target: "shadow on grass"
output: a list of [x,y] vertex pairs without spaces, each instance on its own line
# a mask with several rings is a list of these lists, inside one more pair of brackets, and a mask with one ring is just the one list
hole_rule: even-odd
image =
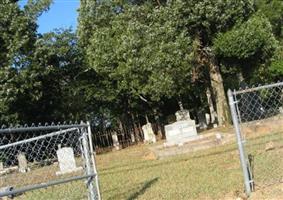
[[128,198],[126,199],[129,200],[133,200],[140,196],[141,195],[143,195],[148,188],[149,188],[158,181],[159,178],[157,178],[159,177],[155,178],[149,181],[146,181],[140,190],[135,192],[136,193],[134,193]]
[[[122,186],[121,185],[116,188],[109,190],[103,191],[102,193],[103,199],[114,200],[118,199],[122,199],[133,200],[144,194],[146,191],[148,189],[154,184],[158,181],[159,177],[157,177],[150,180],[138,183],[126,188]],[[107,195],[104,196],[103,194],[112,194],[113,196],[106,197]]]

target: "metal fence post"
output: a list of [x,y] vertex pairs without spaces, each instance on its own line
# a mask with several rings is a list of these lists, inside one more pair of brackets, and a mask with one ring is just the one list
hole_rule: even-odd
[[101,200],[100,190],[98,176],[96,165],[96,163],[94,155],[95,152],[94,151],[92,137],[90,122],[89,121],[87,122],[88,128],[88,132],[89,142],[91,157],[93,165],[93,170],[96,175],[95,177],[95,181],[97,196],[98,200]]
[[247,161],[245,157],[243,144],[242,141],[241,135],[237,113],[235,105],[237,102],[234,101],[233,95],[231,90],[228,90],[228,96],[231,113],[233,123],[235,130],[237,141],[240,157],[241,164],[243,173],[245,186],[246,194],[250,197],[251,189],[249,174],[248,170]]
[[[82,148],[85,159],[86,174],[89,175],[89,174],[93,174],[93,168],[91,166],[89,149],[87,135],[86,131],[83,128],[82,133]],[[94,191],[93,181],[93,177],[92,177],[87,180],[87,184],[89,192],[88,199],[91,200],[96,200],[95,189]]]

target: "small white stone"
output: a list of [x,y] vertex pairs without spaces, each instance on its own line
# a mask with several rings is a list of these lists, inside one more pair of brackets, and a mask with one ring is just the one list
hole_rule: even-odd
[[216,133],[215,135],[217,140],[221,140],[222,139],[222,135],[220,133]]

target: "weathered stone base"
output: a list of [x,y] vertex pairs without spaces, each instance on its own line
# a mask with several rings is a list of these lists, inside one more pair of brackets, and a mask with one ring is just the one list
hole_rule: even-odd
[[[222,134],[218,132],[213,132],[204,135],[200,135],[199,134],[198,139],[193,140],[182,145],[167,146],[161,145],[150,147],[150,150],[154,153],[158,160],[159,159],[160,159],[172,156],[189,153],[207,149],[222,145],[229,143],[235,142],[235,135],[233,134]],[[221,137],[218,136],[221,135]]]
[[83,170],[83,168],[82,167],[78,167],[76,168],[71,170],[67,170],[62,172],[60,171],[56,172],[56,174],[57,176],[66,174],[73,173]]

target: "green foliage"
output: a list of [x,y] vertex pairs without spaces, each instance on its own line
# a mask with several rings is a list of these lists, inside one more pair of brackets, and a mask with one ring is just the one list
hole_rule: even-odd
[[28,17],[25,14],[19,7],[16,2],[8,2],[5,4],[0,4],[0,63],[0,100],[1,98],[0,107],[0,122],[7,122],[11,123],[16,121],[18,117],[17,113],[11,111],[13,104],[16,100],[17,96],[22,89],[21,79],[18,74],[18,70],[26,65],[31,48],[32,49],[36,36],[35,32],[36,28],[36,24],[30,21]]
[[[137,6],[125,7],[123,12],[118,15],[111,13],[97,19],[102,26],[97,28],[94,32],[91,40],[91,44],[88,49],[88,57],[90,64],[97,72],[103,76],[113,80],[116,84],[116,91],[127,91],[133,96],[144,95],[156,100],[164,96],[170,97],[181,94],[181,86],[184,82],[189,80],[190,70],[190,47],[191,41],[184,30],[178,30],[178,20],[171,14],[170,10],[165,7],[158,9],[148,6],[141,7]],[[104,17],[112,17],[105,23],[100,23],[105,19]],[[98,7],[98,10],[102,7]]]
[[41,14],[49,9],[49,7],[53,1],[54,0],[28,0],[27,4],[25,5],[24,10],[26,13],[31,19],[36,20]]
[[283,1],[281,0],[256,0],[255,2],[257,9],[259,12],[264,14],[269,20],[272,25],[274,34],[278,37],[281,38],[283,37]]
[[269,70],[271,71],[269,73],[271,77],[279,80],[282,79],[283,75],[283,46],[281,46],[276,52],[271,62]]
[[210,43],[214,35],[220,32],[224,32],[233,27],[235,23],[245,21],[254,11],[254,5],[253,0],[240,0],[236,1],[232,0],[219,0],[215,1],[205,0],[193,0],[189,1],[174,1],[171,8],[176,14],[180,15],[183,22],[183,25],[187,27],[189,32],[194,36],[197,34],[201,36],[203,41],[206,45]]
[[176,99],[183,99],[186,106],[197,112],[199,107],[207,107],[206,102],[205,91],[209,86],[215,91],[223,93],[214,96],[215,102],[225,102],[225,94],[223,88],[221,74],[224,75],[225,87],[237,87],[238,80],[234,78],[236,74],[242,73],[247,82],[281,79],[283,73],[282,34],[282,1],[278,0],[240,0],[236,1],[232,0],[214,1],[209,0],[171,1],[162,0],[154,1],[135,0],[111,1],[96,1],[82,0],[79,12],[78,38],[71,30],[58,30],[42,35],[37,35],[36,31],[37,27],[36,20],[44,11],[48,10],[52,0],[29,0],[24,8],[20,9],[16,1],[8,1],[0,6],[0,123],[23,121],[27,122],[85,118],[88,112],[96,120],[106,118],[122,118],[126,115],[143,115],[155,109],[155,115],[163,114],[167,115],[176,110]]
[[[44,34],[38,38],[35,44],[35,49],[29,67],[22,70],[20,75],[24,77],[24,91],[18,97],[16,104],[20,119],[24,119],[28,122],[37,121],[59,121],[65,119],[76,119],[80,118],[81,103],[84,100],[78,96],[77,91],[74,89],[76,82],[75,78],[79,72],[81,65],[80,54],[80,50],[78,49],[76,35],[69,30],[57,30],[57,31]],[[36,117],[31,113],[37,112]],[[28,92],[32,90],[32,94]]]
[[14,64],[20,67],[20,66],[25,60],[25,56],[31,48],[36,36],[35,33],[36,28],[36,24],[29,19],[16,3],[9,3],[5,4],[0,4],[0,44],[1,42],[0,51],[0,68]]
[[[64,43],[64,38],[60,38],[54,43],[54,37],[48,41],[48,36],[37,39],[36,30],[37,26],[35,18],[48,8],[51,1],[39,0],[37,1],[29,1],[23,10],[20,9],[16,1],[0,4],[0,40],[1,44],[0,49],[0,124],[36,121],[40,119],[48,118],[49,113],[51,118],[58,113],[46,105],[55,103],[53,99],[60,99],[59,92],[55,93],[51,88],[57,88],[56,81],[63,74],[53,69],[50,65],[56,65],[56,67],[63,67],[58,61],[59,59],[61,63],[69,62],[76,66],[77,55],[71,57],[70,52],[74,45]],[[54,54],[56,55],[61,58],[56,60]],[[64,80],[69,78],[64,73]],[[46,81],[48,75],[50,82]],[[44,97],[45,104],[41,102]],[[45,87],[42,86],[44,81]],[[38,113],[36,117],[34,113]],[[43,40],[47,41],[44,44]],[[71,65],[68,63],[65,65]],[[49,94],[44,96],[43,94]],[[70,58],[67,60],[66,57]]]
[[[230,0],[218,1],[201,0],[181,1],[152,1],[106,1],[96,2],[82,1],[79,22],[79,40],[85,56],[85,65],[88,71],[91,71],[96,82],[92,84],[88,82],[88,93],[96,99],[110,103],[116,108],[120,107],[122,111],[128,109],[128,107],[135,108],[141,99],[156,103],[166,102],[166,99],[177,98],[191,94],[190,99],[205,96],[205,89],[212,79],[211,66],[218,67],[217,62],[231,78],[234,74],[240,71],[239,69],[230,69],[223,60],[228,59],[233,59],[233,67],[241,65],[249,59],[249,69],[260,69],[262,63],[267,63],[273,55],[276,48],[277,42],[272,33],[272,28],[268,19],[254,12],[258,9],[252,0],[246,0],[234,1]],[[215,96],[215,102],[222,102],[225,97],[224,90],[222,95]],[[212,86],[214,91],[223,90],[222,83]],[[196,107],[197,104],[195,100],[189,107]],[[216,83],[221,79],[221,74],[218,74],[219,80],[212,80]],[[258,58],[259,62],[252,62]],[[197,88],[204,88],[202,91]]]
[[271,30],[271,26],[268,20],[264,17],[259,15],[255,15],[248,20],[244,23],[239,24],[229,31],[218,35],[214,41],[214,49],[217,55],[217,56],[227,58],[246,59],[255,58],[263,60],[263,61],[272,56],[275,49],[277,45],[277,42]]

